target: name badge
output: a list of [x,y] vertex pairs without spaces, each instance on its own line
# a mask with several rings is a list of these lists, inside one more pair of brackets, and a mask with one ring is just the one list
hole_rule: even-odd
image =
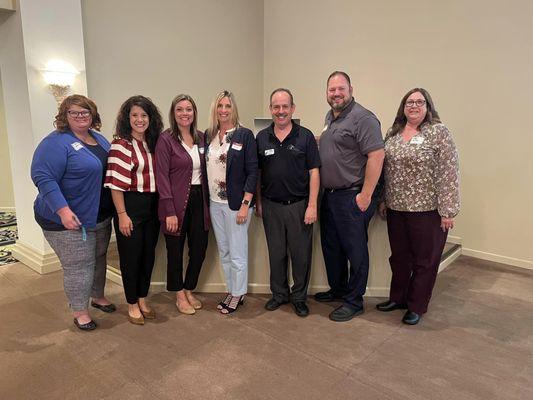
[[199,149],[199,153],[202,154],[204,154],[205,150],[205,148],[204,147],[200,147]]
[[269,150],[265,150],[264,155],[267,156],[273,155],[275,151],[275,149],[267,149]]
[[239,151],[241,151],[243,146],[241,143],[233,143],[231,147],[233,149]]
[[413,144],[419,145],[423,143],[425,139],[424,137],[420,136],[413,136],[415,137],[411,138],[410,142]]
[[70,145],[77,151],[82,148],[83,148],[83,145],[79,142],[75,142]]

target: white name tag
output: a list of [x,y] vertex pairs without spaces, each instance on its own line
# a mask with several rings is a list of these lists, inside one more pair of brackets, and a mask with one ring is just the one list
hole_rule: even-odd
[[204,154],[205,150],[204,147],[200,147],[199,149],[199,153],[202,154]]
[[413,144],[419,145],[423,143],[425,139],[424,137],[420,136],[415,136],[409,141]]
[[79,142],[75,142],[70,145],[77,151],[82,148],[83,148],[83,145]]
[[231,147],[233,149],[239,151],[241,151],[243,146],[241,143],[233,143]]
[[276,149],[267,149],[269,150],[265,150],[264,154],[266,155],[264,156],[269,156],[274,154],[275,150]]

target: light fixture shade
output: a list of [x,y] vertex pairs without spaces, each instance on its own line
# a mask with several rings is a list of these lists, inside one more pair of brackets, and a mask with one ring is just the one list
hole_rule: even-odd
[[47,84],[51,85],[66,86],[72,86],[75,78],[79,73],[72,65],[64,61],[60,60],[51,60],[46,64],[46,68],[42,72],[45,80]]

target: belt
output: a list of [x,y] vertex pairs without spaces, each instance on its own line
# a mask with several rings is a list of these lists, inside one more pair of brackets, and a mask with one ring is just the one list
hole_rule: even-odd
[[361,191],[362,187],[362,185],[354,185],[354,186],[343,188],[324,188],[324,192],[329,193],[344,191]]
[[308,198],[306,197],[300,197],[289,200],[282,201],[280,200],[276,200],[265,197],[268,200],[275,203],[285,205],[290,205],[304,200]]

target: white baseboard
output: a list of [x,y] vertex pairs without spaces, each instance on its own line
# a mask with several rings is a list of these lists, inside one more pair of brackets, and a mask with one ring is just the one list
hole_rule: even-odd
[[461,245],[462,245],[462,238],[460,237],[448,235],[447,238],[447,242],[450,243]]
[[447,256],[445,260],[441,262],[438,271],[439,274],[443,271],[454,261],[462,254],[462,247],[457,247],[459,248],[455,249],[452,253]]
[[496,254],[467,248],[462,248],[462,254],[466,256],[470,256],[476,258],[484,260],[496,262],[505,264],[530,270],[533,270],[533,261],[504,256]]
[[[208,283],[197,287],[196,291],[206,293],[222,293],[226,292],[226,283]],[[250,283],[248,285],[248,293],[255,294],[270,294],[270,284]],[[389,287],[368,287],[367,289],[366,296],[373,297],[387,297],[389,294]],[[107,278],[118,285],[122,286],[122,282],[119,270],[108,265],[107,272]],[[157,293],[166,291],[166,282],[151,282],[150,287],[150,291],[153,293]],[[329,286],[315,285],[309,287],[308,294],[312,295],[317,292],[329,290]]]
[[13,257],[33,270],[41,274],[47,274],[61,269],[60,261],[54,252],[43,254],[39,251],[17,240],[11,250]]

